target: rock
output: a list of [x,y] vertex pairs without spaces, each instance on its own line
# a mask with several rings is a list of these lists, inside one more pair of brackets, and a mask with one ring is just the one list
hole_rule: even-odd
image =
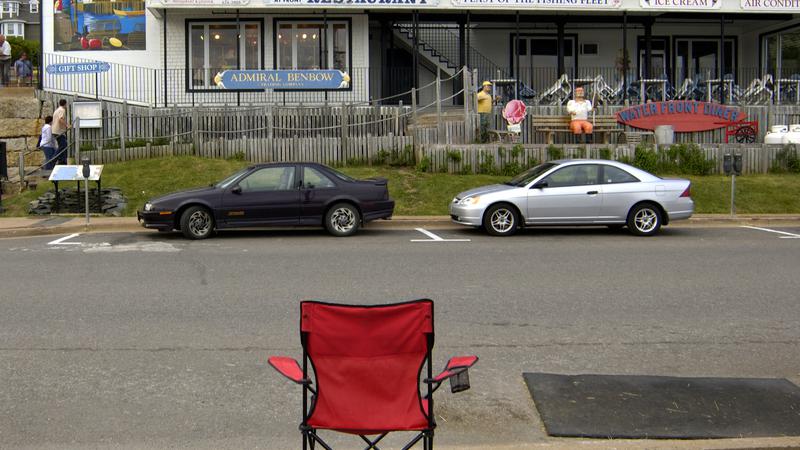
[[[0,118],[10,118],[35,119],[39,117],[39,106],[40,102],[31,94],[31,97],[25,96],[3,97],[0,98]],[[50,115],[53,112],[48,110]]]
[[41,128],[39,119],[4,118],[0,118],[0,139],[5,140],[8,138],[16,138],[24,136],[38,136],[40,132]]

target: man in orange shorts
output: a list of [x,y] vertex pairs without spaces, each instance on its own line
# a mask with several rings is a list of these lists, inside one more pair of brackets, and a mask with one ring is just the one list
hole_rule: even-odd
[[571,114],[570,128],[574,135],[579,135],[584,134],[588,136],[593,133],[593,125],[588,119],[588,115],[592,110],[593,107],[591,101],[585,99],[584,97],[585,93],[583,87],[576,87],[574,90],[574,99],[569,101],[567,104],[567,111]]

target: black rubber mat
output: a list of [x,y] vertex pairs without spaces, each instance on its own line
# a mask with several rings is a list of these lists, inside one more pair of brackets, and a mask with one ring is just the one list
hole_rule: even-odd
[[692,378],[649,376],[583,375],[574,376],[540,373],[523,373],[524,378],[549,435],[571,437],[630,438],[681,438],[686,439],[800,436],[800,388],[784,379]]

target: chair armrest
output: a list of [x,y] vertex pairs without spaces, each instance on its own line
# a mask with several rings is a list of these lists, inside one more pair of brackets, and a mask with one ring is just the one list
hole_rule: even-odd
[[432,379],[433,382],[440,383],[447,379],[459,374],[473,366],[479,359],[477,356],[471,355],[473,356],[464,356],[452,357],[448,362],[444,370],[438,375]]
[[303,372],[298,362],[293,358],[282,356],[273,356],[268,358],[268,363],[278,372],[292,381],[298,384],[311,384],[311,381],[303,377]]

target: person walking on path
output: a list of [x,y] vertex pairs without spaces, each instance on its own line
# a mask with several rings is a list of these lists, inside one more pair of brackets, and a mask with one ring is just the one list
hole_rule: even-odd
[[55,165],[55,161],[54,157],[56,153],[57,142],[52,133],[52,129],[51,124],[53,120],[53,116],[47,116],[41,131],[41,135],[39,143],[39,146],[44,153],[45,163],[43,167],[46,170],[52,170]]
[[9,82],[9,69],[11,61],[11,45],[6,39],[4,35],[0,34],[0,83],[4,86],[8,86]]
[[491,93],[492,89],[492,84],[489,80],[482,83],[482,88],[477,95],[477,110],[480,120],[480,142],[488,142],[488,129],[492,115],[492,108],[493,104],[496,99],[492,97]]
[[27,54],[24,52],[22,52],[19,59],[14,63],[14,69],[17,79],[17,84],[18,86],[26,84],[29,86],[32,84],[32,65],[31,61],[27,58]]
[[67,139],[66,132],[70,127],[67,121],[66,114],[67,102],[64,98],[59,101],[59,107],[54,111],[52,122],[52,133],[55,137],[58,144],[57,160],[58,164],[67,164]]

